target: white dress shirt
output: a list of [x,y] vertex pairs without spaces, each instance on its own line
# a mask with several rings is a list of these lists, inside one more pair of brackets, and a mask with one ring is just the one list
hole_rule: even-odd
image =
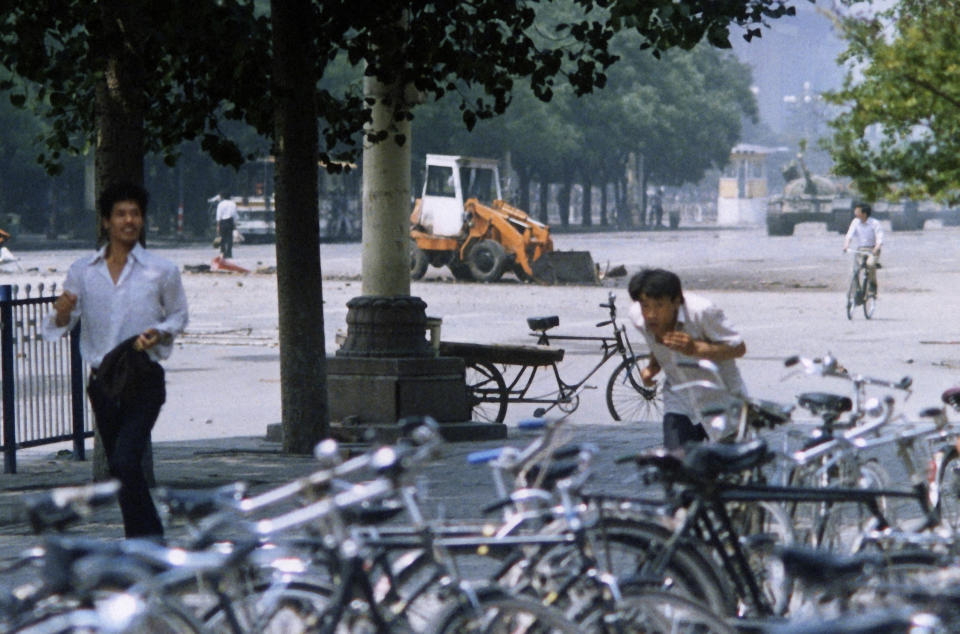
[[82,318],[80,349],[85,361],[96,369],[105,355],[120,343],[151,328],[170,335],[169,339],[159,343],[147,351],[154,360],[167,359],[172,351],[172,336],[182,333],[188,322],[187,302],[179,271],[175,263],[150,253],[138,243],[130,253],[116,284],[112,280],[105,258],[106,245],[94,254],[79,259],[72,263],[62,289],[78,295],[77,303],[66,326],[56,327],[56,311],[51,311],[43,321],[43,338],[51,340],[64,335]]
[[234,219],[236,222],[237,214],[237,203],[230,199],[223,199],[218,203],[216,211],[216,222],[227,219]]
[[851,244],[857,249],[871,249],[882,246],[884,236],[882,226],[880,222],[874,218],[868,217],[865,222],[856,217],[852,220],[845,237],[846,241]]
[[[709,379],[702,370],[682,368],[677,364],[681,361],[698,361],[699,359],[682,354],[657,341],[654,335],[646,330],[639,302],[635,302],[631,305],[629,313],[631,320],[643,335],[651,353],[658,362],[665,377],[663,390],[664,412],[686,415],[693,423],[703,422],[702,409],[729,404],[730,398],[722,392],[701,387],[674,391],[673,386],[690,381]],[[695,294],[684,292],[684,301],[678,309],[676,330],[685,332],[697,340],[736,346],[743,342],[741,335],[733,328],[722,310],[709,300]],[[735,360],[731,359],[716,362],[723,385],[733,393],[746,396],[746,389]],[[706,431],[713,438],[718,431],[704,425]]]

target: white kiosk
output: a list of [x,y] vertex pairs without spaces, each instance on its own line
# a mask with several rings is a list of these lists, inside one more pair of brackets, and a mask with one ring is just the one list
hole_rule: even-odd
[[766,155],[776,152],[784,151],[788,148],[743,144],[737,144],[731,151],[730,160],[719,179],[717,207],[717,224],[722,226],[745,225],[764,225],[768,195],[766,167]]

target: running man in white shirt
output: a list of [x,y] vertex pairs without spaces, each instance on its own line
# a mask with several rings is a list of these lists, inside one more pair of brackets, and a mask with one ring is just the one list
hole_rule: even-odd
[[[881,223],[871,216],[872,210],[869,204],[859,202],[854,209],[854,217],[845,236],[843,248],[844,253],[848,251],[852,242],[856,251],[869,253],[865,259],[869,283],[868,294],[876,295],[877,291],[876,271],[883,242],[884,235]],[[854,268],[858,262],[854,259]]]
[[729,396],[720,391],[701,387],[676,391],[673,387],[685,382],[704,378],[678,366],[681,361],[709,360],[716,363],[725,390],[746,397],[746,390],[735,360],[745,355],[746,347],[742,337],[731,325],[721,309],[705,298],[682,291],[680,278],[672,272],[661,269],[645,269],[632,277],[628,286],[630,297],[634,300],[629,313],[632,322],[643,335],[650,350],[650,362],[640,373],[645,384],[652,385],[655,376],[662,370],[665,376],[663,393],[664,409],[663,425],[664,445],[667,449],[678,449],[688,442],[719,439],[725,431],[704,427],[701,413],[705,408],[729,403]]
[[[63,286],[64,292],[54,302],[54,309],[43,322],[44,338],[53,338],[65,334],[82,318],[80,352],[92,369],[88,391],[111,474],[121,482],[119,501],[127,537],[162,536],[163,527],[151,498],[142,466],[142,458],[165,397],[164,369],[156,362],[170,355],[174,336],[182,332],[188,321],[187,301],[176,264],[144,250],[144,229],[148,195],[143,188],[136,185],[119,184],[104,191],[99,202],[102,241],[107,243],[95,253],[81,258],[71,265]],[[134,354],[145,355],[134,379],[125,381],[125,394],[116,396],[98,380],[97,373],[105,356],[127,341],[133,341]]]

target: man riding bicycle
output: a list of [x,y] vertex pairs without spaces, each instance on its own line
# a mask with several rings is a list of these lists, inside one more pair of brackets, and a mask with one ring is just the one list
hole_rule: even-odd
[[[866,253],[865,264],[869,286],[867,293],[876,297],[877,289],[876,271],[883,241],[883,230],[880,222],[871,217],[872,210],[870,205],[865,203],[858,203],[854,208],[854,217],[845,236],[843,250],[848,251],[852,241],[858,253]],[[858,265],[857,258],[854,258],[854,271]]]

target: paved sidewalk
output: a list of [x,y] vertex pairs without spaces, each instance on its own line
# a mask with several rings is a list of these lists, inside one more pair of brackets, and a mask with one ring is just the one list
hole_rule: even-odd
[[[312,456],[283,454],[279,443],[255,437],[235,437],[224,439],[154,443],[154,466],[158,486],[185,488],[207,488],[238,481],[249,482],[253,491],[261,491],[314,471],[317,465]],[[473,451],[509,444],[523,446],[539,433],[511,428],[507,441],[470,441],[445,444],[439,459],[427,466],[423,475],[427,491],[427,511],[437,518],[476,518],[482,506],[496,499],[487,467],[467,464],[466,455]],[[67,451],[62,456],[52,449],[36,448],[18,453],[18,473],[0,476],[0,559],[11,557],[38,542],[21,519],[20,498],[24,495],[58,486],[75,485],[91,482],[91,461],[74,461]],[[614,465],[616,457],[656,445],[660,429],[625,424],[609,425],[581,425],[568,420],[565,437],[572,441],[595,443],[599,450],[594,476],[589,488],[596,490],[629,492],[638,486],[630,465]],[[114,503],[96,512],[69,532],[117,539],[123,536],[122,523],[118,509]],[[172,538],[177,534],[175,529],[169,533]]]

